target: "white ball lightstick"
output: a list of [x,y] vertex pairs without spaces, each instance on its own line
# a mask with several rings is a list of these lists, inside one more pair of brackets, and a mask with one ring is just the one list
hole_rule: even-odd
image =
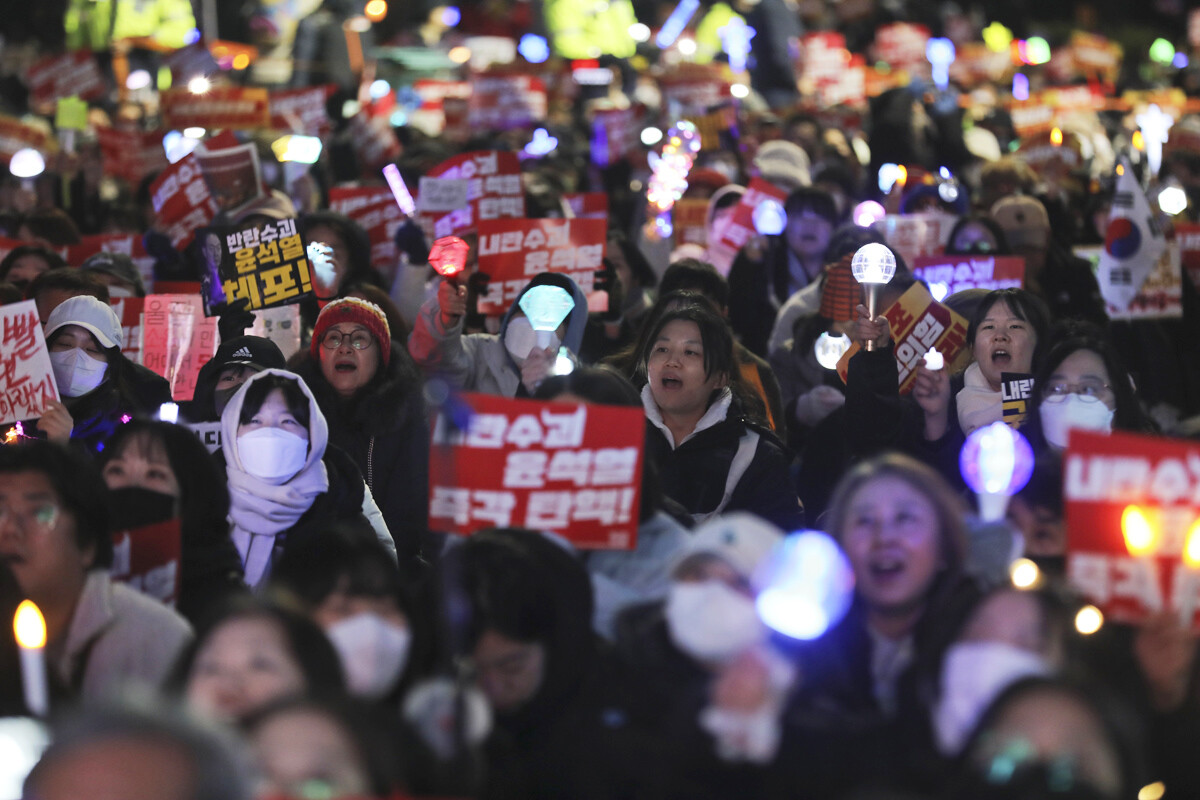
[[[876,317],[879,287],[888,283],[893,278],[896,268],[896,260],[892,251],[881,243],[868,243],[859,249],[853,256],[851,265],[852,273],[855,279],[866,288],[868,314],[873,321]],[[867,350],[873,350],[873,342],[867,341]]]

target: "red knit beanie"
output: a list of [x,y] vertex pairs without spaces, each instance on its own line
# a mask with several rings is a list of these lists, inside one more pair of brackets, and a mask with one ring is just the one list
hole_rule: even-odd
[[370,302],[354,297],[347,297],[330,302],[321,310],[315,325],[310,346],[310,352],[313,358],[319,360],[321,344],[328,329],[335,324],[344,323],[358,324],[366,328],[376,340],[380,348],[382,362],[385,366],[389,364],[391,343],[389,326],[385,315],[380,307]]

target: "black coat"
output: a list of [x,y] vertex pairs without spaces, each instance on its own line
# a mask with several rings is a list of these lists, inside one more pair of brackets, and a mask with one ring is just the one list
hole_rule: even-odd
[[392,342],[389,365],[351,399],[340,397],[323,375],[317,361],[306,354],[295,368],[312,391],[329,425],[329,441],[351,457],[369,486],[402,559],[414,557],[421,553],[431,555],[438,545],[428,532],[428,474],[430,433],[422,392],[422,376],[402,343]]
[[783,235],[767,236],[766,250],[761,261],[752,260],[743,249],[734,260],[729,273],[729,295],[728,316],[730,325],[743,345],[752,352],[764,358],[768,355],[768,344],[778,310],[789,296],[789,269],[786,240]]
[[737,484],[725,511],[743,510],[754,513],[786,530],[796,529],[803,524],[803,514],[790,473],[791,457],[782,443],[769,431],[739,417],[732,407],[726,419],[702,431],[673,450],[662,430],[647,421],[646,454],[657,466],[663,494],[678,502],[690,515],[713,512],[723,497],[730,468],[742,437],[749,429],[755,431],[760,437],[751,463]]
[[[100,386],[83,396],[62,399],[73,419],[72,445],[84,449],[93,456],[101,450],[126,415],[135,418],[148,418],[154,416],[162,404],[172,402],[170,385],[166,379],[146,367],[131,362],[113,348],[110,352],[109,376]],[[36,431],[36,425],[29,423],[26,427]]]

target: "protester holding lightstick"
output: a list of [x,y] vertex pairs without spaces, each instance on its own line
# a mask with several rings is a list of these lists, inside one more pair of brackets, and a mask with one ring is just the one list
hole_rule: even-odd
[[[567,275],[545,272],[535,276],[523,290],[501,321],[499,334],[463,334],[466,311],[466,287],[442,280],[436,297],[425,302],[408,341],[410,354],[427,375],[444,377],[460,389],[512,397],[532,395],[538,385],[554,368],[562,345],[572,359],[579,350],[587,320],[587,298]],[[547,347],[538,347],[534,330],[519,302],[530,289],[540,286],[557,287],[573,301],[572,308],[551,338],[558,340]]]

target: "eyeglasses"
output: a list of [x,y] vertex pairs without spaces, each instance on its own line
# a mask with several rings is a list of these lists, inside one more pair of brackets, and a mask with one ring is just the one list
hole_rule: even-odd
[[359,329],[348,336],[336,331],[331,331],[325,335],[322,341],[322,347],[333,350],[338,348],[342,345],[343,340],[347,340],[352,348],[356,350],[365,350],[372,346],[374,339],[368,332]]
[[11,522],[17,523],[23,528],[31,528],[38,531],[44,531],[53,528],[58,521],[61,510],[55,503],[45,502],[18,512],[9,506],[0,506],[0,527],[4,526]]
[[1075,384],[1064,382],[1053,383],[1048,386],[1044,398],[1045,402],[1062,402],[1069,395],[1076,395],[1086,402],[1095,402],[1100,400],[1111,390],[1111,386],[1096,379],[1086,379]]

